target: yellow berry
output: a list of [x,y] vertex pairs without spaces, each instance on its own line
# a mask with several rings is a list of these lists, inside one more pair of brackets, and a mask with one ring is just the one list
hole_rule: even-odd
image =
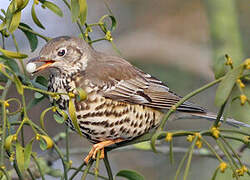
[[246,172],[248,171],[247,167],[244,165],[243,164],[242,169],[245,173]]
[[55,112],[56,112],[57,108],[54,106],[53,108],[52,106],[52,111]]
[[219,166],[221,173],[224,173],[226,168],[227,168],[227,164],[225,162],[221,162]]
[[233,62],[232,58],[228,56],[226,56],[227,62],[226,60],[226,65],[228,65],[232,66]]
[[195,133],[195,137],[196,136],[199,138],[201,138],[201,134],[199,133]]
[[106,40],[111,41],[113,41],[113,39],[110,31],[107,31],[106,35],[105,36]]
[[244,105],[247,100],[247,99],[246,95],[243,94],[241,95],[240,96],[241,105]]
[[15,154],[16,153],[12,152],[9,158],[9,159],[12,163],[15,159]]
[[165,140],[167,141],[165,142],[169,142],[172,141],[172,135],[173,137],[172,133],[167,133],[166,136]]
[[241,80],[242,79],[237,79],[237,82],[242,89],[243,87],[244,89],[245,85]]
[[200,149],[202,146],[202,141],[201,140],[197,140],[195,144],[198,149]]
[[69,160],[69,166],[71,167],[73,163],[72,160]]
[[9,107],[10,106],[8,102],[6,101],[4,101],[4,103],[5,107]]
[[40,134],[36,134],[35,138],[37,138],[35,139],[39,141],[40,139]]
[[212,134],[214,138],[215,136],[216,140],[219,136],[220,132],[218,128],[213,126],[210,130],[210,131]]
[[16,141],[17,139],[17,135],[15,135],[17,134],[13,135],[13,139],[11,140]]
[[192,135],[188,135],[187,137],[187,141],[192,142],[194,138],[194,136]]

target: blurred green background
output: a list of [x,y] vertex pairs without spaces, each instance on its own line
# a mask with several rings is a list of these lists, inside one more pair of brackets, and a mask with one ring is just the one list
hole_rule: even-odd
[[[250,48],[250,25],[248,21],[250,14],[250,5],[248,0],[153,0],[109,0],[108,3],[112,11],[118,22],[118,26],[116,30],[113,34],[114,41],[118,48],[122,52],[122,56],[138,67],[160,79],[168,85],[170,89],[178,94],[183,96],[195,89],[214,79],[212,68],[213,62],[223,54],[228,53],[237,60],[249,56]],[[121,169],[131,169],[136,170],[145,176],[145,179],[150,180],[173,179],[179,161],[184,154],[182,153],[175,154],[175,164],[171,166],[168,156],[151,152],[145,152],[137,150],[129,150],[120,152],[111,152],[110,157],[112,168],[114,174]],[[37,8],[37,13],[42,23],[48,28],[44,31],[35,26],[31,19],[29,10],[23,13],[22,20],[31,26],[34,30],[51,37],[66,35],[79,36],[79,31],[76,25],[72,24],[70,13],[60,0],[52,1],[64,10],[64,18],[60,18],[48,10]],[[194,156],[189,177],[190,180],[211,179],[213,173],[218,164],[216,160],[206,157]],[[168,123],[167,129],[179,129],[198,130],[208,128],[211,123],[204,120],[183,120]],[[103,15],[109,13],[103,1],[97,0],[88,0],[89,11],[87,21],[89,24],[95,22]],[[212,88],[196,96],[191,100],[215,113],[218,109],[214,105],[215,88]],[[219,41],[211,39],[211,35],[214,30],[210,25],[211,21],[211,14],[216,13],[216,7],[219,12],[217,18],[217,25],[223,35],[230,37]],[[70,140],[71,147],[78,150],[90,148],[91,143],[72,132]],[[55,122],[51,114],[47,116],[46,126],[49,134],[52,136],[65,129],[64,125],[60,125]],[[35,121],[39,121],[40,112],[48,106],[50,102],[46,101],[34,107],[30,113],[30,117]],[[95,49],[117,55],[110,43],[103,41],[94,44]],[[22,32],[15,32],[18,42],[22,45],[21,50],[29,55],[29,46],[27,40],[23,37]],[[223,26],[228,19],[228,11],[224,14],[223,10],[229,10],[233,6],[233,13],[229,13],[236,19],[231,19],[237,25],[235,30],[230,27]],[[85,154],[77,154],[70,156],[74,164],[81,164]],[[176,138],[173,143],[178,147],[186,147],[188,144],[185,140]],[[9,0],[0,0],[0,7],[6,9],[9,3]],[[94,31],[91,35],[94,39],[104,35],[100,32]],[[13,43],[10,41],[6,43],[7,49],[14,50]],[[56,167],[61,167],[61,162],[57,161],[52,164]],[[31,57],[36,56],[40,48],[29,56]],[[223,176],[221,179],[232,179],[231,173],[228,177]],[[44,45],[46,41],[40,40],[39,42],[40,46]],[[216,44],[217,51],[212,51]],[[15,91],[13,87],[12,97]],[[27,96],[33,96],[33,94],[27,94]],[[103,172],[103,166],[101,166],[101,172]],[[48,72],[43,73],[46,77]],[[237,51],[230,52],[232,49]],[[228,47],[224,49],[219,47]],[[48,180],[52,178],[47,177]]]

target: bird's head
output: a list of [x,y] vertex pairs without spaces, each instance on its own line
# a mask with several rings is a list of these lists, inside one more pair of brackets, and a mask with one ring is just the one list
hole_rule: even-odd
[[[29,60],[28,64],[27,65],[27,70],[32,73],[35,73],[49,68],[53,68],[59,71],[68,71],[73,70],[77,68],[82,70],[86,70],[85,69],[87,65],[88,57],[91,53],[90,51],[92,50],[90,46],[83,40],[75,37],[62,36],[53,39],[48,42],[41,50],[39,54],[39,56]],[[40,63],[39,67],[36,63]],[[31,67],[33,68],[28,68]]]

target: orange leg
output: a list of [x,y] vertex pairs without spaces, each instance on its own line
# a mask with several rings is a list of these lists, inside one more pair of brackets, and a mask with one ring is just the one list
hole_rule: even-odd
[[104,157],[104,148],[106,147],[120,142],[124,140],[122,139],[117,139],[113,140],[109,140],[98,143],[93,145],[91,150],[90,151],[88,155],[84,160],[84,161],[87,165],[89,161],[92,157],[92,159],[96,159],[97,152],[100,150],[101,150],[100,160],[101,159],[105,158]]

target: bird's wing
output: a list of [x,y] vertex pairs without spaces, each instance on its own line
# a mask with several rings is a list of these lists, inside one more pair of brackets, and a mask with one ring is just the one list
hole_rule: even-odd
[[[150,107],[157,108],[163,110],[168,110],[182,98],[169,90],[169,89],[163,82],[133,66],[126,61],[120,58],[109,56],[109,59],[105,59],[105,61],[100,61],[93,66],[94,67],[89,66],[86,73],[91,82],[97,85],[101,88],[101,92],[105,97],[113,99],[117,101],[121,101],[136,104],[141,104]],[[176,109],[180,111],[197,112],[206,112],[203,108],[199,106],[189,102],[185,102]]]

